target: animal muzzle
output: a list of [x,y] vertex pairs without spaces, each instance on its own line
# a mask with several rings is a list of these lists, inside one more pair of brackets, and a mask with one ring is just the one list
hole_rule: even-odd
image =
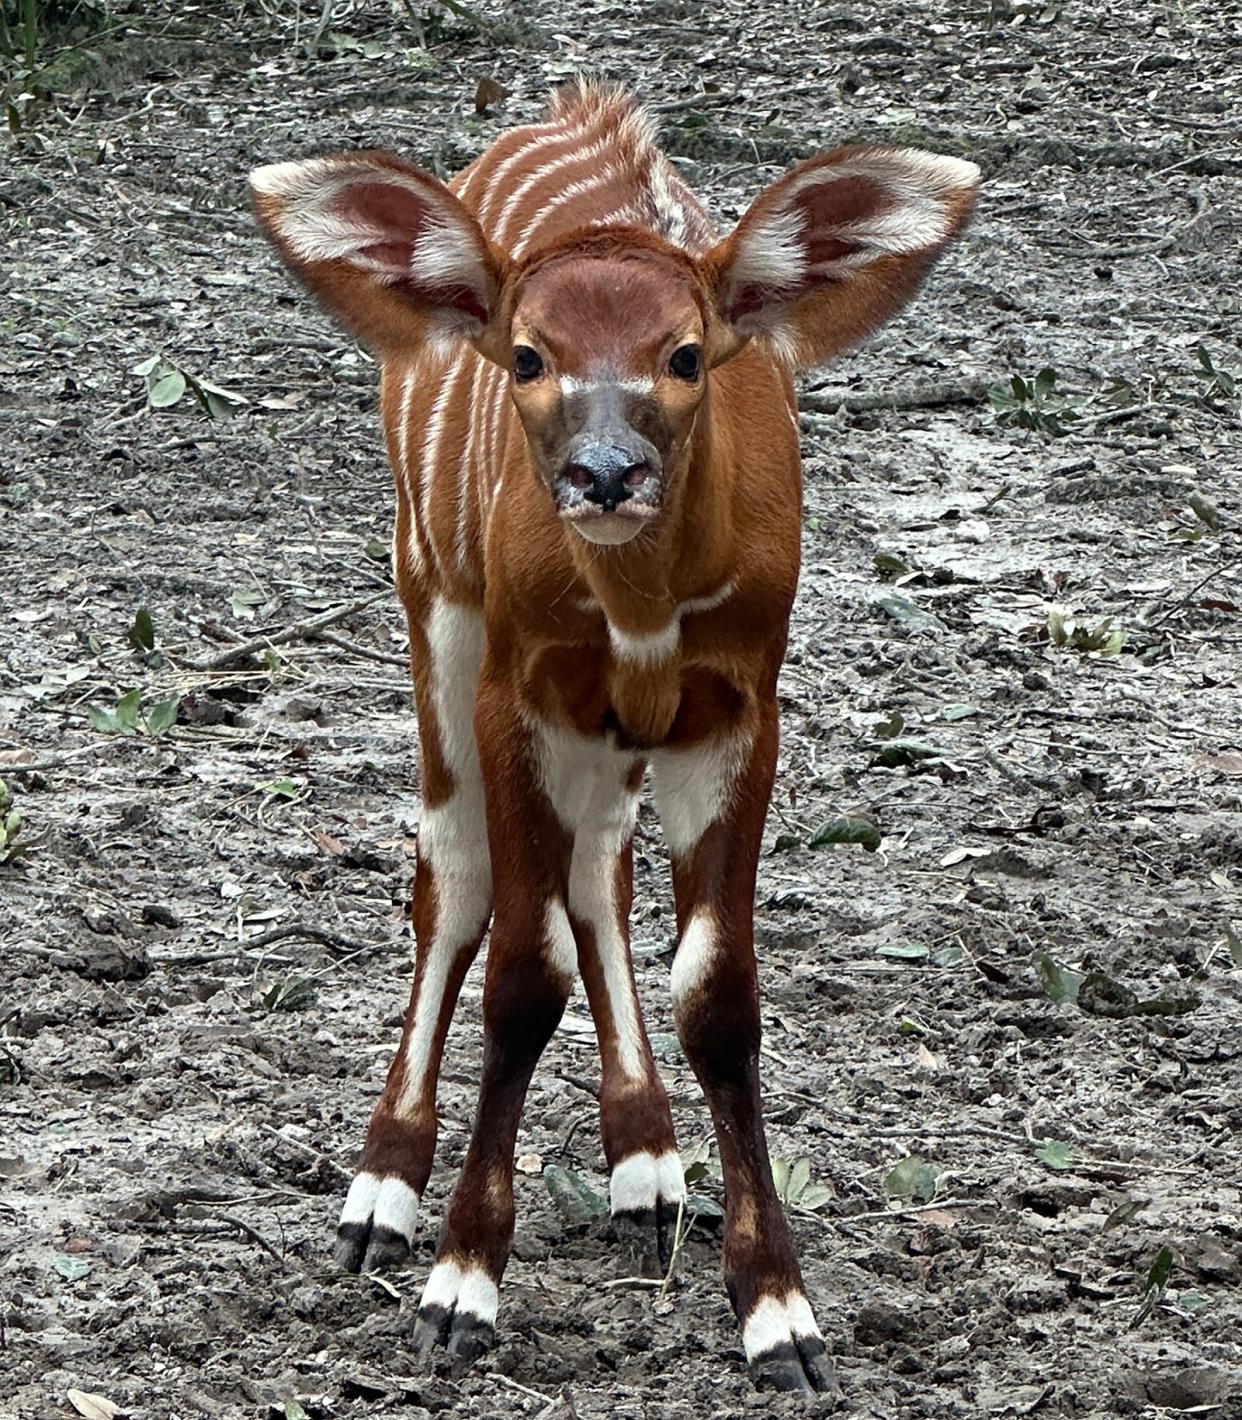
[[639,436],[622,439],[576,439],[554,483],[553,492],[558,511],[571,521],[578,522],[614,514],[642,521],[658,513],[663,493],[660,456],[652,445]]

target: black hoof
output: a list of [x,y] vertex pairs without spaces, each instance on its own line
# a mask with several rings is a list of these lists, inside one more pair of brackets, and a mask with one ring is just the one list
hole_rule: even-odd
[[677,1206],[660,1200],[655,1208],[624,1211],[613,1215],[612,1222],[615,1235],[619,1241],[634,1251],[644,1265],[658,1266],[660,1273],[666,1271],[671,1258],[678,1211]]
[[419,1360],[425,1362],[430,1359],[437,1348],[442,1348],[465,1363],[470,1365],[492,1347],[495,1334],[493,1325],[467,1312],[451,1311],[438,1303],[420,1308],[415,1323],[412,1339],[413,1348]]
[[839,1395],[834,1368],[825,1343],[818,1337],[808,1336],[777,1346],[750,1361],[751,1374],[758,1388],[808,1395],[823,1394]]
[[378,1271],[399,1266],[410,1257],[410,1243],[400,1232],[382,1225],[377,1226],[369,1223],[343,1223],[338,1229],[335,1257],[338,1266],[351,1273]]

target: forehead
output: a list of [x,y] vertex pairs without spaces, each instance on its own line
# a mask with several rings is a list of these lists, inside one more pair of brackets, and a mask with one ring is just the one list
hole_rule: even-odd
[[539,334],[556,357],[588,354],[594,359],[617,361],[676,336],[693,335],[702,328],[701,294],[691,276],[672,263],[645,256],[637,257],[564,257],[535,270],[522,284],[515,307],[514,324],[517,329]]

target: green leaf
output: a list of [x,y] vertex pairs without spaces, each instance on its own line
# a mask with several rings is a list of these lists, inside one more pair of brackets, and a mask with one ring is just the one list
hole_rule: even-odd
[[1188,504],[1197,517],[1210,529],[1217,532],[1221,531],[1222,523],[1220,514],[1216,506],[1212,501],[1196,490],[1188,497]]
[[149,652],[154,649],[155,635],[152,616],[147,607],[140,607],[136,613],[134,621],[128,633],[128,642],[136,650]]
[[888,943],[876,948],[875,955],[886,958],[907,961],[923,961],[929,958],[929,948],[925,945],[901,943]]
[[58,1253],[52,1257],[52,1268],[63,1278],[69,1281],[77,1281],[89,1274],[92,1263],[78,1256]]
[[771,1168],[774,1186],[777,1196],[782,1202],[786,1200],[790,1174],[790,1166],[787,1160],[780,1158],[773,1158],[771,1162]]
[[873,762],[890,768],[910,765],[918,761],[939,758],[941,751],[937,746],[929,742],[910,738],[900,738],[889,741],[878,746]]
[[163,734],[172,727],[176,720],[181,701],[181,696],[174,696],[169,699],[156,704],[146,713],[146,722],[148,734],[157,737]]
[[285,1420],[307,1420],[307,1412],[298,1400],[290,1398],[283,1401],[283,1408]]
[[162,356],[157,354],[149,357],[141,362],[137,365],[131,368],[131,373],[140,376],[146,376],[155,371],[162,361]]
[[251,620],[255,619],[255,608],[267,602],[268,598],[266,594],[260,591],[252,589],[236,589],[231,594],[229,600],[230,607],[236,617],[240,619]]
[[878,575],[884,580],[891,580],[908,574],[911,570],[908,564],[898,555],[887,552],[876,553],[873,559],[873,564]]
[[1044,368],[1037,375],[1034,382],[1034,395],[1037,400],[1042,400],[1054,391],[1057,380],[1057,372],[1051,368]]
[[938,950],[931,956],[931,962],[935,967],[945,968],[958,965],[964,958],[965,954],[962,947],[954,945],[949,945]]
[[836,1202],[836,1196],[832,1189],[823,1185],[811,1184],[803,1192],[798,1202],[799,1208],[813,1212],[817,1212]]
[[981,713],[979,707],[966,703],[954,703],[942,707],[937,713],[937,719],[950,723],[974,717]]
[[724,1221],[724,1210],[716,1201],[702,1194],[689,1194],[686,1199],[685,1210],[688,1217],[714,1224]]
[[1152,1262],[1147,1278],[1145,1290],[1162,1289],[1166,1286],[1171,1275],[1174,1261],[1173,1252],[1169,1246],[1165,1245],[1160,1248]]
[[1194,1314],[1206,1309],[1210,1306],[1210,1299],[1202,1293],[1194,1289],[1177,1293],[1175,1304],[1179,1309]]
[[270,781],[255,781],[253,788],[271,797],[293,800],[299,798],[300,786],[290,778],[281,778]]
[[542,1176],[554,1205],[569,1221],[577,1223],[589,1221],[606,1216],[610,1209],[606,1199],[582,1179],[577,1173],[555,1165],[546,1165]]
[[1242,937],[1231,926],[1226,928],[1225,938],[1230,954],[1234,967],[1242,967]]
[[877,603],[888,615],[913,631],[924,632],[941,631],[945,629],[944,623],[932,613],[926,611],[908,599],[897,595],[878,598]]
[[135,687],[123,695],[118,701],[115,712],[118,722],[130,732],[136,732],[140,727],[141,705],[141,691]]
[[858,844],[871,853],[879,849],[881,842],[881,833],[877,824],[870,819],[859,816],[841,815],[825,821],[814,833],[809,841],[809,847],[822,848],[842,844]]
[[384,562],[388,561],[391,555],[391,545],[373,536],[367,540],[363,550],[365,556],[373,560]]
[[1063,1171],[1072,1167],[1074,1160],[1069,1146],[1062,1141],[1044,1138],[1036,1147],[1036,1155],[1050,1170]]
[[180,371],[173,369],[155,382],[149,389],[148,396],[150,406],[154,409],[161,409],[173,406],[184,396],[187,386],[186,377]]
[[893,1199],[906,1200],[918,1204],[930,1202],[935,1196],[939,1172],[935,1165],[918,1155],[912,1155],[901,1160],[885,1177],[883,1183],[886,1194]]
[[811,1167],[810,1160],[806,1158],[800,1158],[793,1166],[790,1172],[786,1193],[787,1202],[792,1205],[797,1204],[810,1182],[811,1174]]
[[1047,952],[1038,952],[1034,959],[1041,986],[1049,999],[1056,1003],[1076,1002],[1085,974],[1077,972],[1058,963]]

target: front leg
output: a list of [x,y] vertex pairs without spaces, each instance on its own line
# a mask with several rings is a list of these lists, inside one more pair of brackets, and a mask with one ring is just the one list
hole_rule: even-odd
[[750,1369],[760,1385],[805,1392],[834,1390],[833,1368],[806,1296],[791,1234],[775,1190],[762,1119],[759,1073],[760,1018],[757,972],[753,948],[753,903],[758,854],[774,775],[778,738],[777,708],[774,702],[761,706],[754,730],[653,756],[655,798],[672,855],[679,942],[672,969],[671,992],[678,1033],[711,1110],[724,1178],[726,1211],[723,1264],[726,1286],[740,1324]]
[[439,1344],[470,1361],[488,1347],[493,1334],[501,1280],[510,1251],[514,1227],[513,1155],[523,1106],[534,1068],[562,1015],[576,972],[576,949],[565,900],[570,844],[539,783],[537,756],[513,687],[489,675],[485,667],[479,690],[475,724],[486,795],[495,902],[483,997],[484,1057],[477,1112],[465,1161],[446,1213],[434,1265],[421,1298],[414,1336],[416,1350],[424,1356]]

